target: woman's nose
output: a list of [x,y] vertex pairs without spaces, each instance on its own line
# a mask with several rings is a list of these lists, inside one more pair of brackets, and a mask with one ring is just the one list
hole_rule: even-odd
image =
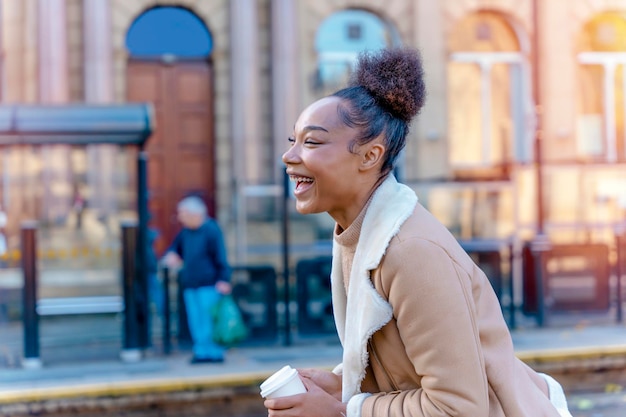
[[297,146],[294,145],[289,148],[282,156],[282,161],[286,164],[291,163],[295,163],[299,160],[299,156],[297,150]]

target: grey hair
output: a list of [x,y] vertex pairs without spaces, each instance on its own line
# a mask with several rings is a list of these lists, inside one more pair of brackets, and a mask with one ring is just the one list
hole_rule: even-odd
[[205,216],[207,215],[207,208],[205,204],[201,198],[194,196],[190,196],[183,199],[178,203],[177,208],[180,210],[184,210],[194,214]]

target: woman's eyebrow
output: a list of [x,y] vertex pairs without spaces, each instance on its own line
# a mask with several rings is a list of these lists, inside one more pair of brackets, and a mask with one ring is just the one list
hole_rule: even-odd
[[328,133],[328,130],[325,128],[320,126],[312,125],[308,125],[303,128],[302,131],[304,133],[312,131],[323,131],[327,133]]

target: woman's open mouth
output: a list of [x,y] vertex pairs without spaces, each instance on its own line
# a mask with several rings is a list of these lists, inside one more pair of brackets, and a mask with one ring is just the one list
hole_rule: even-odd
[[291,175],[290,180],[296,184],[294,192],[295,194],[299,194],[305,191],[309,188],[309,187],[314,181],[312,178],[299,176]]

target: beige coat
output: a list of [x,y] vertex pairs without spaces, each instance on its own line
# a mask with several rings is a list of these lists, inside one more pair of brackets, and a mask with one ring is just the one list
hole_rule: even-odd
[[559,417],[559,411],[551,404],[547,381],[515,357],[511,338],[496,296],[484,274],[464,251],[447,229],[418,203],[414,192],[390,176],[375,192],[365,215],[346,294],[341,266],[341,251],[336,243],[333,249],[332,289],[336,324],[344,349],[343,362],[335,371],[343,375],[343,401],[348,403],[348,416],[379,417],[393,416],[420,417],[458,416],[465,417]]

